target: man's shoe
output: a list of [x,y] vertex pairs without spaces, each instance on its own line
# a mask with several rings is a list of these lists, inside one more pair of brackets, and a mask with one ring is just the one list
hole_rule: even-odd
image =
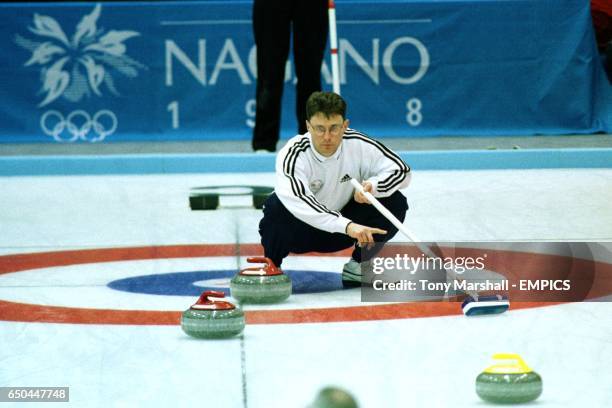
[[[351,288],[358,287],[362,286],[363,279],[362,270],[362,263],[360,263],[351,258],[348,262],[344,265],[342,273],[342,281],[343,287],[347,288]],[[368,285],[372,283],[367,282]]]

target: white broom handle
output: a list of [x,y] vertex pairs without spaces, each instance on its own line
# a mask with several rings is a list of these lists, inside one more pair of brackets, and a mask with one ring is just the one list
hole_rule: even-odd
[[[356,190],[362,193],[376,209],[396,227],[401,232],[411,241],[429,258],[436,259],[440,258],[429,247],[423,243],[386,208],[370,193],[365,191],[360,183],[352,177],[350,181]],[[453,270],[446,269],[447,275],[451,276],[454,280],[464,280]],[[464,292],[478,300],[478,294],[475,292],[466,290],[467,291]]]
[[338,57],[337,32],[336,27],[336,17],[335,4],[334,0],[328,0],[328,14],[329,20],[330,38],[331,54],[332,74],[333,92],[340,95],[340,89]]
[[424,244],[412,233],[385,207],[370,193],[365,191],[360,183],[356,179],[352,178],[351,183],[357,191],[361,192],[377,210],[411,241],[426,255],[431,258],[439,258],[429,247]]

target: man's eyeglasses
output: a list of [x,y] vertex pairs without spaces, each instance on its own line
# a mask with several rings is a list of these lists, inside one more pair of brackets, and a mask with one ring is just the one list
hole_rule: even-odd
[[322,136],[328,131],[333,136],[338,136],[343,130],[343,125],[335,124],[333,125],[328,129],[323,126],[320,125],[314,126],[309,122],[308,122],[311,128],[313,133],[318,136]]

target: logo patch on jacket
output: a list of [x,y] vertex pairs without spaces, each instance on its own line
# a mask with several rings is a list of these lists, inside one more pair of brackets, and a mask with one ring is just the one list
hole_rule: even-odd
[[310,189],[313,193],[317,193],[321,189],[323,185],[323,181],[318,179],[316,180],[311,181],[309,185]]

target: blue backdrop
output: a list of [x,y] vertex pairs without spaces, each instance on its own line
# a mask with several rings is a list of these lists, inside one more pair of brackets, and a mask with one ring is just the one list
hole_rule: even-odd
[[[254,118],[255,64],[250,1],[153,2],[149,3],[0,3],[0,42],[0,142],[101,142],[147,140],[187,140],[250,139]],[[504,135],[612,132],[612,90],[597,59],[588,0],[438,1],[339,1],[337,7],[342,93],[348,100],[351,126],[374,136]],[[295,135],[293,68],[288,62],[283,112],[283,138]],[[324,88],[331,89],[329,54],[323,67]]]

